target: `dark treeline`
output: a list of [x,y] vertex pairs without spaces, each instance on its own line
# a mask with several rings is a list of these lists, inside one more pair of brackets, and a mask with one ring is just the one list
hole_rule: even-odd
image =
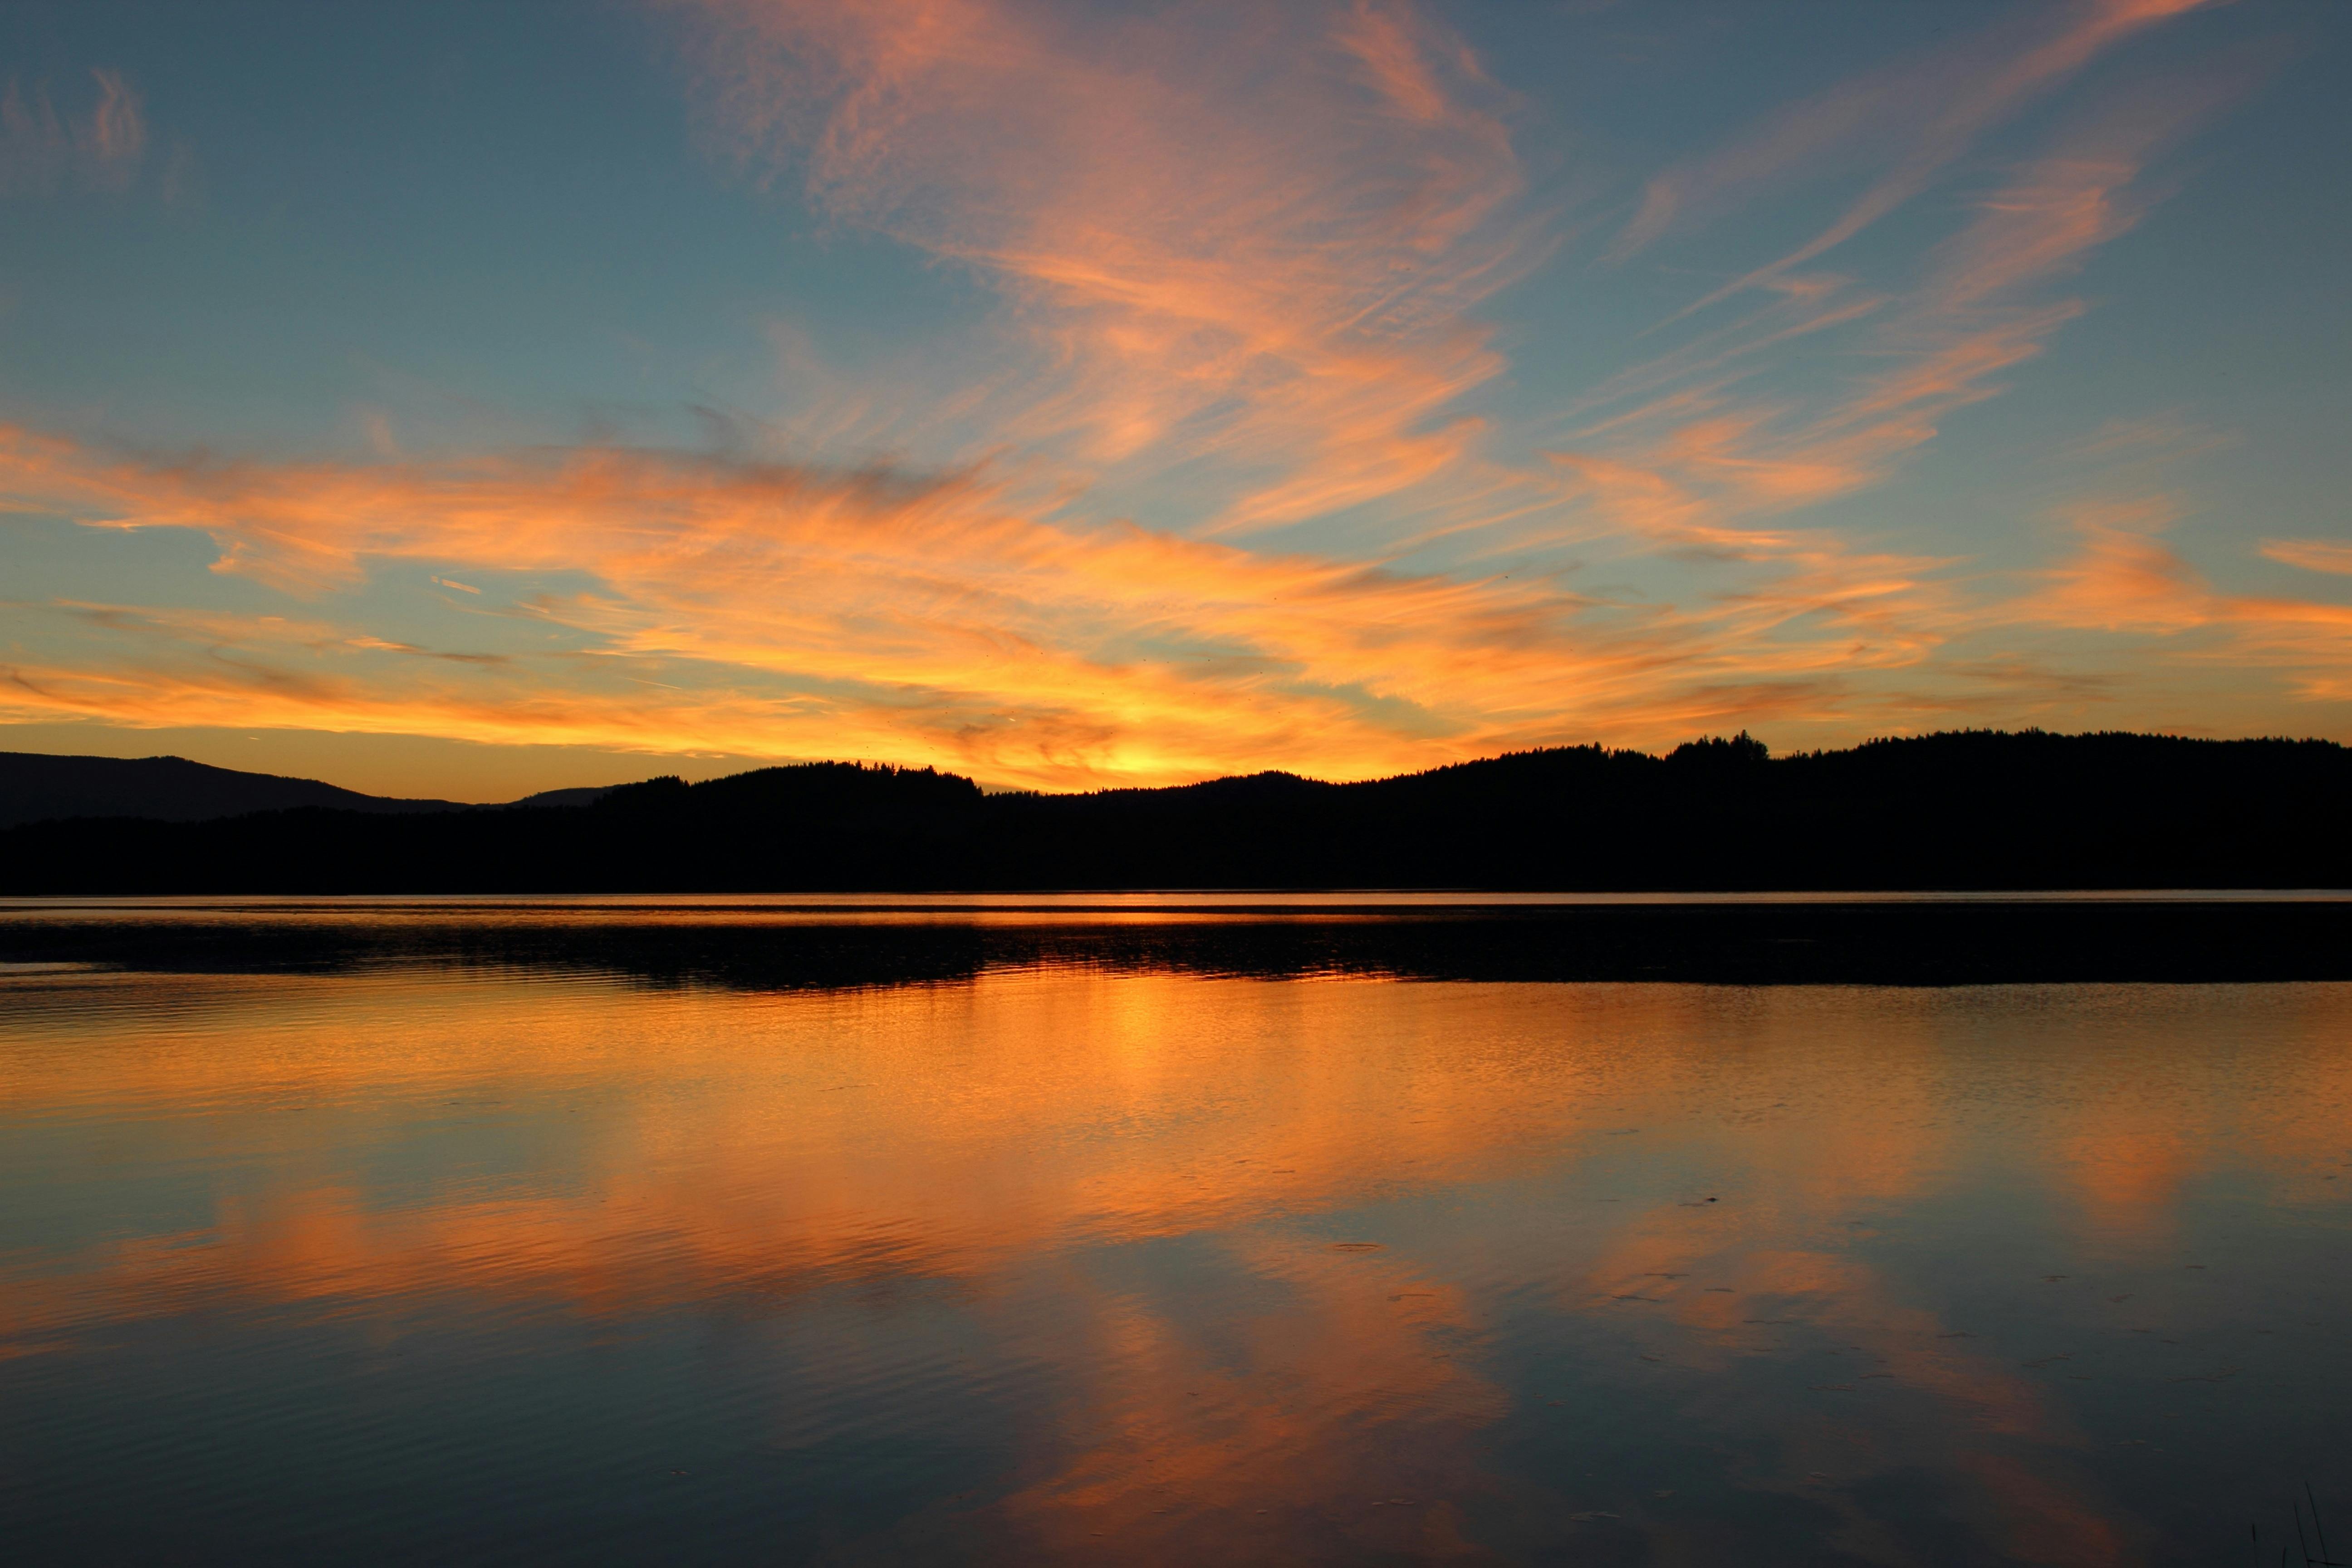
[[1372,783],[1331,785],[1275,773],[1175,788],[1064,795],[982,794],[970,780],[933,772],[826,763],[769,769],[692,785],[667,778],[623,787],[585,806],[399,816],[299,808],[199,823],[79,818],[0,832],[0,891],[17,893],[902,890],[1174,888],[1403,888],[1661,890],[2307,887],[2352,886],[2352,752],[2332,742],[1958,732],[1775,759],[1747,737],[1690,743],[1664,757],[1591,747],[1526,752]]

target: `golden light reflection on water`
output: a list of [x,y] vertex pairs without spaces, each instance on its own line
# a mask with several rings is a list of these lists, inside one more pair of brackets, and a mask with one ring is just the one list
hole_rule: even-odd
[[2258,1415],[2289,1443],[2348,1391],[2343,1352],[2313,1345],[2310,1290],[2338,1291],[2352,1169],[2352,987],[1798,989],[1261,981],[1028,971],[947,984],[784,995],[399,969],[315,977],[28,975],[0,983],[0,1178],[5,1196],[0,1352],[54,1379],[148,1324],[314,1318],[367,1323],[383,1342],[437,1321],[546,1317],[615,1332],[686,1317],[752,1337],[727,1376],[758,1389],[755,1447],[783,1457],[931,1430],[939,1407],[986,1405],[985,1462],[826,1538],[834,1555],[894,1554],[944,1531],[967,1556],[1060,1560],[1520,1559],[1571,1547],[1601,1560],[1916,1561],[1920,1517],[1988,1561],[2170,1562],[2162,1486],[2115,1461],[2126,1445],[2177,1456]]

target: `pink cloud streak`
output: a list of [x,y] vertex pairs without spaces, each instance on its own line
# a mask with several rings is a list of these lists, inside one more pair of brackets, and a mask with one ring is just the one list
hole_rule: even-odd
[[1198,526],[1209,533],[1249,533],[1413,490],[1464,462],[1480,429],[1448,408],[1505,368],[1472,309],[1529,269],[1544,247],[1517,205],[1526,186],[1508,133],[1510,101],[1461,42],[1404,5],[1182,6],[1127,19],[1082,18],[1044,5],[929,0],[851,7],[782,0],[709,0],[696,6],[723,135],[761,165],[797,167],[820,210],[971,268],[998,288],[1045,369],[1042,382],[996,395],[994,430],[1009,443],[1055,447],[1085,468],[1213,460],[1228,469],[1226,504]]

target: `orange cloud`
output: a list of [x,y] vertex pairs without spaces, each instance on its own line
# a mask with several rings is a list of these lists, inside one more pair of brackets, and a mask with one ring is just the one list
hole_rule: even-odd
[[1681,312],[1689,315],[1748,289],[1769,285],[1860,233],[1922,193],[1937,174],[1969,151],[1990,129],[2081,69],[2097,55],[2149,24],[2194,9],[2207,0],[2082,0],[2029,14],[2022,25],[2004,22],[1966,44],[1891,69],[1871,73],[1782,113],[1752,137],[1652,183],[1641,210],[1612,250],[1621,259],[1654,240],[1687,205],[1717,213],[1771,184],[1822,173],[1824,163],[1882,162],[1889,165],[1834,222],[1799,248],[1711,292]]
[[[0,428],[0,509],[111,527],[201,530],[220,551],[215,569],[289,595],[302,626],[126,604],[16,605],[28,628],[0,677],[0,718],[311,728],[752,755],[888,757],[1039,787],[1170,782],[1278,764],[1344,778],[1402,771],[1512,747],[1591,740],[1655,745],[1746,723],[1817,741],[1947,720],[2013,721],[2021,687],[2065,678],[1949,654],[1965,638],[2026,623],[2167,638],[2215,613],[2144,537],[2084,531],[2086,553],[2009,603],[1956,556],[1809,522],[1801,514],[1885,482],[1958,410],[1993,396],[2082,307],[2046,289],[2137,220],[2146,162],[2231,85],[2112,98],[1993,191],[1900,288],[1780,267],[1753,310],[1597,387],[1507,462],[1465,398],[1507,368],[1480,310],[1550,245],[1513,141],[1519,110],[1457,37],[1401,3],[1087,14],[1020,0],[901,0],[856,8],[792,0],[678,0],[695,27],[713,132],[764,180],[789,170],[822,214],[970,270],[1003,300],[983,354],[947,349],[900,384],[827,371],[786,326],[778,351],[824,389],[823,413],[791,427],[795,450],[961,453],[914,478],[883,464],[726,461],[615,449],[407,459],[380,429],[375,463],[124,460],[58,437]],[[2081,5],[1885,79],[1862,78],[1704,177],[1687,171],[1688,212],[1879,137],[1897,108],[1918,147],[1956,146],[2164,8]],[[2326,606],[2240,604],[2313,699],[2348,683]],[[84,140],[127,167],[145,135],[135,97],[110,77]],[[383,608],[393,584],[434,583],[482,636],[426,635]],[[1830,372],[1759,384],[1790,353]],[[1159,510],[1155,527],[1121,520],[1137,495]]]
[[[2242,88],[2239,75],[2222,72],[2211,80],[2122,98],[2073,129],[2051,154],[2020,168],[2011,182],[1981,200],[1970,223],[1930,252],[1918,284],[1906,294],[1853,299],[1844,279],[1773,276],[1774,304],[1596,391],[1587,407],[1636,396],[1644,400],[1630,413],[1587,424],[1579,435],[1669,480],[1701,486],[1683,496],[1681,511],[1711,519],[1716,533],[1694,542],[1729,543],[1738,536],[1722,531],[1745,514],[1783,511],[1844,494],[1885,479],[1895,460],[1933,438],[1943,417],[2002,390],[1997,377],[2040,354],[2046,339],[2082,311],[2078,301],[2033,299],[2032,291],[2074,270],[2091,251],[2130,229],[2144,208],[2132,185],[2153,153]],[[1893,368],[1840,387],[1808,413],[1781,402],[1739,404],[1733,393],[1759,350],[1843,326],[1864,331],[1874,357],[1894,360]]]
[[2264,540],[2261,546],[2261,553],[2266,558],[2308,570],[2335,574],[2352,575],[2352,544],[2336,542],[2301,540]]
[[[1813,244],[1699,301],[1702,306],[1751,286],[1768,290],[1769,302],[1592,390],[1570,416],[1582,420],[1551,454],[1556,477],[1589,542],[1619,534],[1629,551],[1659,550],[1736,565],[1747,579],[1725,599],[1748,608],[1751,633],[1823,617],[1850,637],[1846,669],[1917,668],[1948,645],[2006,619],[2005,607],[1958,589],[1950,572],[1960,562],[1876,548],[1829,529],[1793,524],[1792,514],[1885,482],[1958,411],[1992,397],[2083,306],[2042,292],[2136,223],[2146,205],[2136,185],[2149,158],[2246,85],[2236,69],[2113,95],[1978,205],[1969,223],[1929,252],[1909,289],[1861,291],[1852,279],[1796,269],[1924,188],[1926,180],[1997,121],[2130,32],[2181,5],[2074,5],[1889,71],[1869,74],[1789,113],[1775,127],[1664,180],[1616,248],[1624,255],[1661,234],[1689,198],[1696,217],[1724,210],[1766,185],[1884,148],[1898,166]],[[2132,542],[2106,531],[2071,584],[2034,596],[2068,598],[2067,619],[2159,635],[2177,628],[2179,611],[2157,615],[2148,574],[2164,567],[2142,552],[2137,584],[2118,577]],[[1776,353],[1801,341],[1817,355],[1841,337],[1885,368],[1799,392],[1747,390]],[[2095,618],[2094,598],[2130,605],[2129,620]]]
[[2180,511],[2176,499],[2160,495],[2084,506],[2068,517],[2078,542],[2075,555],[2043,574],[2040,589],[1990,613],[1995,618],[2158,638],[2142,655],[2151,665],[2257,668],[2280,675],[2297,698],[2336,702],[2352,697],[2352,605],[2221,592],[2161,537]]
[[2209,626],[2222,614],[2210,589],[2158,536],[2178,516],[2171,498],[2158,497],[2082,507],[2070,519],[2081,543],[2075,557],[2047,573],[2048,585],[2019,606],[2024,614],[2067,626],[2109,631],[2177,632]]
[[[142,465],[19,433],[0,434],[0,498],[104,526],[200,528],[220,545],[220,570],[278,584],[305,602],[283,616],[51,600],[10,607],[18,645],[0,670],[0,714],[12,719],[100,718],[131,725],[267,726],[776,756],[860,756],[941,763],[1000,783],[1062,787],[1181,779],[1284,763],[1331,776],[1366,776],[1521,745],[1602,735],[1667,742],[1708,725],[1972,711],[1947,643],[2024,624],[2154,639],[2147,656],[2278,670],[2308,700],[2335,700],[2352,681],[2352,607],[2216,593],[2162,539],[2174,510],[2159,502],[2083,506],[2072,515],[2080,551],[2011,600],[1973,598],[1934,561],[1852,548],[1814,531],[1717,527],[1690,489],[1644,469],[1564,458],[1561,472],[1628,531],[1769,567],[1769,576],[1685,608],[1577,594],[1546,574],[1420,575],[1312,554],[1270,555],[1122,526],[1091,529],[1038,521],[976,475],[913,481],[616,451],[530,455],[441,465]],[[440,600],[465,616],[463,639],[398,629],[352,597],[439,580],[481,590]]]
[[[1828,529],[1791,524],[1790,514],[1884,482],[1957,411],[1992,397],[2083,306],[2040,292],[2136,223],[2145,205],[2134,187],[2148,157],[2243,87],[2242,77],[2224,71],[2195,84],[2116,96],[1979,204],[1969,224],[1930,251],[1912,289],[1858,295],[1850,280],[1779,269],[1753,279],[1771,291],[1771,302],[1594,390],[1578,410],[1587,418],[1550,457],[1567,500],[1591,521],[1582,538],[1616,532],[1643,546],[1746,567],[1750,580],[1726,596],[1751,611],[1750,630],[1824,616],[1853,635],[1848,668],[1917,666],[1949,643],[2005,619],[2005,607],[1956,587],[1949,561],[1872,548]],[[2179,627],[2180,609],[2158,613],[2152,584],[2167,568],[2122,532],[2086,533],[2099,553],[2035,601],[2073,623],[2160,634]],[[1886,368],[1819,387],[1813,397],[1744,391],[1772,348],[1842,331]],[[2014,83],[2040,79],[2140,16],[2121,7],[2088,7],[2061,41],[2035,45],[2034,64],[1976,65],[2012,86],[1981,90],[1962,118],[1973,125],[2015,98]],[[1893,103],[1871,78],[1811,110],[1852,129]],[[2140,581],[2123,580],[2126,557],[2138,560]],[[1788,132],[1809,150],[1819,138]]]
[[[19,609],[109,634],[103,658],[18,656],[6,679],[12,717],[91,715],[126,722],[262,724],[785,755],[861,755],[940,762],[1007,784],[1156,782],[1260,766],[1269,757],[1348,777],[1590,733],[1654,730],[1664,741],[1726,710],[1811,700],[1769,684],[1870,662],[1854,653],[1855,631],[1913,584],[1901,563],[1817,574],[1694,613],[1588,600],[1542,574],[1450,578],[1303,553],[1267,554],[1119,525],[1092,528],[1040,521],[978,474],[917,480],[601,449],[429,464],[155,464],[111,460],[58,438],[0,431],[0,507],[67,515],[98,527],[200,529],[222,550],[215,570],[258,579],[312,603],[297,620],[65,603]],[[462,570],[482,617],[483,645],[444,647],[342,622],[337,596],[394,574],[418,584]],[[1896,664],[1916,652],[1888,623],[1877,629]],[[561,654],[530,646],[551,632],[569,639]]]
[[1507,130],[1508,101],[1459,40],[1402,5],[1182,7],[1112,19],[993,0],[914,0],[853,7],[785,0],[706,0],[698,13],[721,132],[749,156],[803,169],[810,196],[825,213],[971,268],[1003,291],[1035,370],[983,389],[990,438],[1052,447],[1077,465],[1162,472],[1180,463],[1217,465],[1223,499],[1200,526],[1216,533],[1262,531],[1411,492],[1465,463],[1480,429],[1447,408],[1505,367],[1470,310],[1539,259],[1543,246],[1515,208],[1525,186]]

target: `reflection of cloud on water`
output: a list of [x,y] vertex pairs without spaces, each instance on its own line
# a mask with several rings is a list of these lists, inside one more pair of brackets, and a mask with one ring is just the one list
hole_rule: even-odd
[[[1383,1022],[1382,987],[1339,986],[1305,1009],[1280,985],[1012,974],[968,987],[802,997],[627,992],[590,984],[455,981],[392,973],[358,981],[187,977],[124,981],[118,1018],[167,997],[178,1023],[162,1036],[90,1047],[83,1013],[15,1081],[14,1115],[69,1114],[98,1105],[142,1107],[159,1151],[201,1170],[238,1146],[271,1150],[267,1186],[221,1208],[203,1247],[172,1237],[98,1254],[139,1286],[109,1293],[117,1310],[177,1310],[204,1295],[297,1300],[327,1294],[555,1296],[592,1311],[644,1312],[736,1290],[763,1297],[880,1278],[973,1279],[1043,1247],[1172,1237],[1351,1197],[1408,1163],[1436,1183],[1520,1160],[1581,1075],[1571,1067],[1525,1103],[1497,1103],[1478,1079],[1488,1052],[1422,1037],[1446,1011]],[[396,1204],[363,1191],[370,1144],[392,1164],[472,1152],[488,1127],[508,1170],[419,1169],[426,1185]],[[1417,1058],[1445,1050],[1443,1068],[1400,1084],[1389,1047]],[[1368,1118],[1397,1122],[1368,1142]]]
[[[153,1235],[86,1237],[14,1273],[0,1298],[0,1344],[61,1352],[127,1321],[290,1306],[343,1320],[541,1313],[619,1331],[678,1317],[757,1326],[733,1355],[781,1448],[930,1430],[940,1406],[1000,1411],[1003,1471],[967,1496],[917,1503],[921,1519],[1039,1554],[1199,1562],[1237,1542],[1272,1555],[1470,1554],[1580,1512],[1591,1528],[1693,1542],[1699,1506],[1591,1497],[1531,1459],[1612,1429],[1697,1477],[1666,1487],[1771,1500],[1864,1556],[1900,1556],[1904,1510],[2023,1561],[2106,1562],[2128,1555],[2138,1527],[2104,1489],[2067,1388],[2073,1364],[2027,1365],[2096,1321],[2084,1257],[2164,1245],[2198,1184],[2231,1169],[2315,1197],[2347,1089],[2338,987],[2164,994],[2161,1031],[2136,994],[1251,982],[1032,972],[945,986],[782,995],[388,972],[331,977],[88,977],[79,1009],[0,1019],[0,1119],[69,1141],[102,1125],[131,1155],[59,1163],[64,1205],[107,1210],[134,1181],[205,1217]],[[2223,1014],[2236,1020],[2228,1072],[2192,1070],[2162,1040],[2196,1040]],[[2149,1307],[2167,1332],[2216,1312],[2213,1296]],[[2054,1342],[2021,1355],[2015,1331],[2027,1317]]]
[[1099,1535],[1126,1561],[1207,1562],[1242,1540],[1258,1550],[1356,1555],[1376,1550],[1456,1555],[1470,1550],[1455,1504],[1487,1489],[1476,1434],[1509,1412],[1512,1395],[1454,1349],[1476,1328],[1460,1294],[1415,1275],[1405,1263],[1294,1244],[1258,1242],[1222,1260],[1238,1276],[1278,1285],[1279,1298],[1230,1323],[1204,1323],[1179,1300],[1110,1299],[1074,1384],[1086,1439],[1061,1466],[988,1509],[989,1522],[1051,1554],[1078,1554]]
[[[1741,1484],[1808,1496],[1838,1510],[1843,1544],[1876,1561],[1884,1503],[1865,1508],[1852,1488],[1866,1475],[1911,1472],[1945,1476],[1948,1491],[1940,1507],[1957,1517],[1999,1519],[2004,1555],[2025,1562],[2105,1563],[2115,1552],[2079,1550],[2105,1529],[2103,1509],[2084,1500],[2088,1479],[2074,1473],[2059,1485],[2050,1456],[2085,1446],[2080,1428],[2008,1359],[1935,1311],[1902,1300],[1902,1287],[1856,1254],[1774,1249],[1734,1219],[1684,1237],[1637,1237],[1602,1258],[1587,1313],[1605,1320],[1612,1334],[1654,1355],[1642,1358],[1703,1376],[1674,1389],[1681,1407],[1701,1429],[1769,1431],[1771,1459],[1750,1460]],[[1658,1373],[1621,1358],[1620,1378],[1627,1388],[1656,1384]],[[2004,1450],[2021,1440],[2041,1456],[2031,1476]],[[2060,1538],[2074,1543],[2066,1553],[2044,1557],[2034,1543]],[[1625,1284],[1641,1285],[1647,1308],[1629,1310]]]

